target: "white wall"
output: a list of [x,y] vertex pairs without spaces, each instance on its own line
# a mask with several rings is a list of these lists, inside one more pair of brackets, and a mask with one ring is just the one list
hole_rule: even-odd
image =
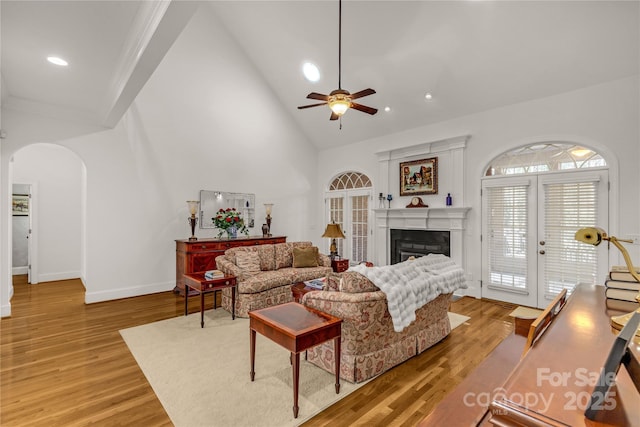
[[[286,235],[289,241],[308,239],[320,244],[322,231],[316,224],[318,206],[317,185],[317,151],[301,132],[239,47],[218,24],[208,8],[200,8],[153,75],[119,125],[113,130],[83,128],[14,111],[3,112],[3,126],[8,132],[8,140],[3,141],[2,152],[3,190],[9,181],[9,173],[4,174],[6,158],[30,143],[53,140],[75,152],[86,166],[86,271],[85,275],[86,303],[173,289],[175,282],[175,240],[190,236],[186,200],[198,199],[200,189],[256,193],[256,224],[263,224],[265,202],[274,202],[272,230],[274,235]],[[3,261],[10,260],[9,247],[2,242],[2,315],[6,316],[10,310],[10,276]],[[8,229],[7,201],[2,198],[2,230]],[[214,230],[196,229],[197,237],[216,236]],[[258,227],[253,234],[262,234]]]
[[[637,187],[640,180],[640,170],[637,166],[640,151],[639,118],[640,114],[638,93],[640,89],[638,75],[568,93],[501,108],[354,144],[349,146],[322,151],[319,156],[318,183],[324,186],[338,172],[344,170],[360,170],[375,178],[374,186],[378,185],[376,151],[386,150],[463,135],[470,135],[465,152],[465,170],[458,172],[464,174],[465,204],[470,207],[466,240],[465,270],[473,276],[473,287],[467,294],[478,296],[481,270],[480,221],[480,180],[490,161],[501,153],[516,147],[537,141],[560,140],[573,141],[593,148],[604,155],[611,168],[610,218],[609,229],[610,235],[623,236],[640,233],[640,207],[638,197],[623,197],[637,194]],[[397,187],[389,190],[394,196],[392,207],[404,207],[408,201],[399,199]],[[628,246],[633,259],[637,261],[640,257],[640,246]],[[444,200],[447,189],[441,188],[439,197]],[[612,257],[622,264],[615,251],[611,251]]]

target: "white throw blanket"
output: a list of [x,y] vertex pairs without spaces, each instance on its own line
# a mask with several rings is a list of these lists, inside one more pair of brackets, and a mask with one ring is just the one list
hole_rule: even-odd
[[467,288],[463,269],[456,265],[449,257],[439,254],[430,254],[423,257],[388,266],[370,267],[359,265],[349,268],[349,270],[362,274],[377,286],[386,295],[388,302],[388,309],[392,319],[395,331],[400,332],[416,319],[415,311],[442,294],[450,293],[460,288]]

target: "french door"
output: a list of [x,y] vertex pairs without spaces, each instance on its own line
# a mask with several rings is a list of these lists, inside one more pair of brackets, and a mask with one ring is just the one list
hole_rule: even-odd
[[[345,239],[337,239],[338,253],[341,257],[349,259],[351,264],[356,264],[362,261],[370,260],[371,248],[371,228],[369,222],[370,203],[372,197],[372,193],[370,189],[364,190],[333,191],[327,194],[326,203],[326,218],[340,225],[345,235]],[[329,241],[327,239],[326,246],[328,254]]]
[[597,225],[608,230],[608,170],[590,170],[586,171],[550,173],[512,177],[484,178],[482,184],[482,297],[533,307],[544,308],[564,287],[570,291],[579,283],[601,284],[608,269],[607,250],[575,241],[574,234],[579,228]]

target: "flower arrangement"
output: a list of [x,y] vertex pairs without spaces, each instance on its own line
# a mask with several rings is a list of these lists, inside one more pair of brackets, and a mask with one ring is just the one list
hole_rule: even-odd
[[226,209],[219,209],[215,217],[212,218],[215,227],[219,229],[218,237],[221,237],[223,233],[227,233],[228,237],[236,237],[236,233],[241,232],[248,236],[249,232],[245,225],[240,213],[234,208],[228,208]]

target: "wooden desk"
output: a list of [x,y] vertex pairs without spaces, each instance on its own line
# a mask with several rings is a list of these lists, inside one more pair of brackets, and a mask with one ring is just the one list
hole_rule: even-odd
[[293,410],[294,418],[298,417],[298,393],[300,353],[323,342],[333,339],[335,350],[335,391],[339,394],[340,384],[339,372],[340,372],[341,319],[295,302],[291,302],[249,312],[250,322],[250,349],[251,365],[250,378],[253,383],[255,375],[255,353],[256,331],[290,351],[293,373],[293,383],[294,403]]
[[[618,332],[610,326],[609,316],[624,313],[607,308],[603,286],[578,285],[562,311],[516,367],[502,387],[502,394],[495,399],[490,408],[489,423],[500,426],[545,426],[549,425],[588,426],[640,426],[640,394],[635,388],[625,368],[620,369],[616,378],[616,382],[603,402],[604,407],[610,409],[601,411],[596,422],[585,418],[584,413],[598,377]],[[630,348],[636,355],[640,354],[640,341],[637,337]],[[631,303],[628,312],[638,305]]]

